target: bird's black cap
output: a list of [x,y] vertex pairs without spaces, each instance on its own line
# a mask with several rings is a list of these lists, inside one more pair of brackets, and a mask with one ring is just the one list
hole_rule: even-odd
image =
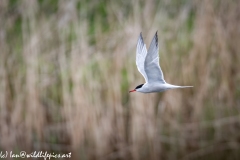
[[141,88],[144,84],[140,84],[142,85],[138,85],[135,89],[137,89]]

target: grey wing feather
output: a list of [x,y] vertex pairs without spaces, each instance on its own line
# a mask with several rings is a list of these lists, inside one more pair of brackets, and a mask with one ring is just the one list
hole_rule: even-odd
[[142,33],[140,33],[140,34],[137,45],[136,54],[136,64],[139,71],[143,76],[146,82],[148,82],[148,80],[145,70],[144,64],[147,53],[146,44],[144,44],[143,37],[142,38]]
[[159,62],[159,56],[158,52],[159,52],[158,38],[157,31],[151,43],[145,60],[144,67],[148,80],[149,83],[159,82],[162,83],[166,83],[164,79],[163,73],[160,67]]

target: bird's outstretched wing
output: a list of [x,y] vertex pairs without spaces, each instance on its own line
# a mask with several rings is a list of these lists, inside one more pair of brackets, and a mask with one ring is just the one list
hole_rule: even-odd
[[159,52],[158,37],[157,32],[156,32],[151,43],[147,54],[144,63],[144,68],[148,81],[148,83],[156,83],[154,82],[166,83],[164,79],[163,73],[160,67],[159,62]]
[[145,70],[144,64],[147,53],[146,44],[144,44],[143,37],[142,38],[142,33],[140,33],[140,34],[137,45],[136,52],[136,64],[139,71],[143,76],[146,82],[148,82],[148,80]]

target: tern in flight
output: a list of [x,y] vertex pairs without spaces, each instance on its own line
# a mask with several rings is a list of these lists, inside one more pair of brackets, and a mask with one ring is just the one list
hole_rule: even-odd
[[140,33],[140,34],[137,45],[136,52],[136,63],[138,70],[143,76],[146,82],[146,83],[139,85],[133,90],[129,91],[130,92],[135,92],[135,91],[144,93],[161,92],[171,89],[194,87],[192,86],[179,86],[170,84],[166,82],[165,82],[162,70],[161,69],[159,63],[159,52],[158,37],[157,32],[156,32],[151,43],[148,52],[147,50],[143,40],[142,33]]

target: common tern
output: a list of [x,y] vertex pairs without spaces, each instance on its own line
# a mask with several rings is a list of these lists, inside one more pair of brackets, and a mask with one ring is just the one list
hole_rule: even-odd
[[164,79],[163,73],[159,64],[159,54],[158,36],[157,32],[156,32],[151,43],[149,48],[147,52],[147,50],[146,45],[143,40],[142,33],[140,33],[140,35],[138,39],[136,51],[136,63],[138,70],[143,76],[146,82],[143,84],[138,85],[136,88],[128,92],[135,92],[135,91],[144,93],[161,92],[171,89],[194,87],[192,86],[180,86],[174,85],[167,83]]

